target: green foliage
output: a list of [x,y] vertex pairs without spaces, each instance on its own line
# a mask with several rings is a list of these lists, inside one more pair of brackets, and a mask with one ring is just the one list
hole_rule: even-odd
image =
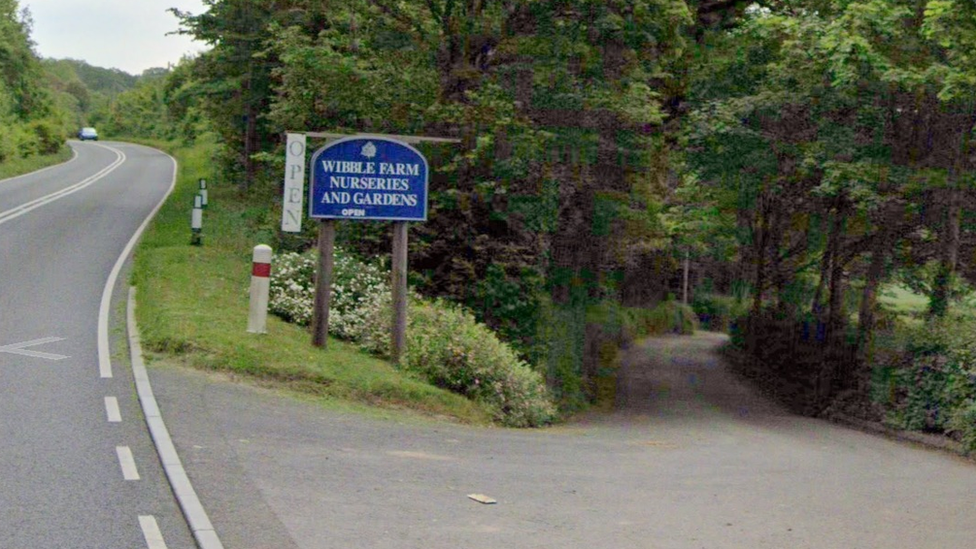
[[111,97],[135,87],[140,77],[126,73],[119,69],[98,67],[91,65],[84,61],[71,59],[46,59],[41,62],[47,73],[55,82],[55,86],[62,85],[71,93],[77,97],[81,98],[87,95],[101,94],[107,97]]
[[0,161],[11,161],[29,158],[38,155],[52,155],[62,149],[66,132],[63,113],[58,109],[30,40],[31,23],[28,12],[20,12],[17,0],[0,0],[0,125],[3,129],[0,135]]
[[[642,0],[626,3],[578,1],[568,2],[460,3],[455,1],[319,3],[290,0],[271,5],[250,0],[211,1],[203,14],[178,13],[185,32],[215,47],[193,62],[192,78],[202,112],[226,145],[225,172],[260,193],[278,188],[281,131],[287,130],[332,130],[460,136],[463,147],[424,147],[433,165],[429,222],[415,229],[411,242],[411,276],[423,293],[464,303],[532,362],[561,365],[555,370],[575,371],[584,379],[593,367],[585,353],[570,352],[579,336],[587,348],[601,347],[595,332],[573,327],[562,336],[543,323],[558,308],[546,304],[568,290],[553,280],[583,280],[592,295],[571,307],[578,312],[606,298],[619,299],[623,282],[636,287],[648,279],[620,274],[637,270],[646,257],[666,247],[668,235],[659,218],[666,162],[656,162],[667,145],[653,130],[666,124],[665,100],[680,87],[676,75],[689,40],[684,31],[695,18],[682,0]],[[383,226],[346,229],[340,242],[364,256],[384,250]],[[571,381],[559,391],[580,391],[566,401],[586,401],[593,384]],[[308,238],[281,238],[289,249],[300,249]],[[554,271],[571,270],[565,279]]]
[[904,429],[956,434],[971,451],[976,450],[976,426],[973,403],[976,399],[976,340],[973,336],[976,323],[957,318],[949,320],[933,321],[905,329],[902,352],[891,357],[892,363],[877,365],[878,370],[888,372],[885,376],[874,378],[875,396],[886,410],[891,424]]
[[[531,427],[547,424],[555,418],[555,411],[542,378],[509,347],[467,310],[443,300],[429,301],[414,296],[409,309],[406,348],[401,367],[433,385],[464,395],[484,405],[496,421],[512,427]],[[388,284],[389,274],[376,266],[359,261],[343,250],[336,249],[329,328],[332,334],[354,342],[367,351],[382,356],[389,356],[391,314],[391,299]],[[288,320],[306,325],[311,319],[314,294],[313,282],[315,261],[311,256],[291,253],[276,257],[272,273],[270,310]]]
[[733,321],[747,313],[747,304],[741,300],[733,297],[703,292],[696,292],[693,296],[691,305],[703,329],[724,332],[729,330]]
[[[412,230],[410,277],[420,292],[461,302],[533,364],[545,365],[547,381],[564,410],[592,401],[606,362],[603,349],[627,330],[689,330],[690,316],[671,303],[649,312],[675,285],[677,264],[687,256],[694,276],[719,279],[714,293],[749,293],[753,315],[772,331],[747,333],[755,345],[805,353],[806,346],[789,344],[803,324],[829,327],[834,337],[826,349],[811,343],[813,356],[846,356],[858,295],[902,272],[918,278],[915,265],[940,265],[930,284],[941,292],[963,277],[976,278],[968,259],[976,241],[972,220],[962,222],[958,244],[949,220],[956,208],[971,212],[972,132],[976,66],[975,9],[969,0],[870,0],[763,2],[516,0],[510,2],[400,1],[339,2],[212,0],[201,14],[178,13],[185,32],[214,47],[157,82],[147,79],[105,110],[108,127],[124,132],[188,139],[212,130],[225,146],[218,159],[225,177],[250,192],[268,234],[278,230],[266,205],[278,195],[283,130],[359,131],[460,137],[462,146],[423,146],[433,166],[429,221]],[[364,257],[387,251],[385,225],[373,224],[340,229],[341,244]],[[694,305],[712,328],[723,328],[743,310],[720,298],[702,295]],[[314,235],[277,235],[283,246],[298,251],[310,245]],[[84,89],[66,84],[64,103],[86,104]],[[820,375],[820,365],[802,358],[796,362],[818,370],[797,375],[808,380]],[[625,303],[646,311],[629,320],[618,311]],[[940,191],[958,188],[958,198]]]
[[56,154],[64,144],[65,137],[59,125],[50,119],[33,121],[30,125],[37,142],[37,153],[44,155]]
[[[906,287],[917,294],[928,296],[929,302],[929,311],[941,310],[946,311],[951,303],[961,304],[967,298],[973,295],[973,287],[956,273],[945,273],[941,264],[934,260],[921,265],[910,265],[899,271],[899,281]],[[939,283],[940,276],[944,278],[942,282],[948,288],[943,302],[938,304],[935,289]]]
[[159,139],[166,140],[176,137],[173,126],[169,121],[163,94],[164,79],[142,80],[137,86],[117,95],[110,104],[106,118],[101,125],[104,133],[117,136],[128,136],[146,139]]
[[[531,427],[546,424],[555,418],[555,412],[543,379],[508,346],[499,340],[491,330],[476,321],[473,315],[459,306],[442,300],[428,301],[415,296],[409,306],[406,348],[401,367],[418,375],[428,382],[469,397],[488,407],[496,421],[512,427]],[[365,319],[351,336],[362,348],[381,356],[389,356],[391,323],[391,299],[388,291],[361,305]]]
[[586,384],[585,359],[586,335],[586,308],[578,304],[555,304],[547,301],[541,312],[539,339],[547,344],[545,365],[547,382],[561,410],[567,413],[575,412],[585,407],[589,402]]
[[[56,154],[16,159],[0,158],[0,180],[21,175],[45,168],[53,165],[66,162],[72,158],[72,152],[70,148],[62,145]],[[4,142],[3,134],[0,134],[0,151]]]
[[468,396],[488,406],[496,420],[505,425],[517,427],[528,427],[544,425],[552,421],[556,415],[543,379],[482,324],[478,323],[470,313],[455,305],[439,301],[430,303],[417,303],[411,310],[406,353],[403,359],[404,367],[437,386]]
[[[342,248],[337,247],[334,252],[334,260],[329,329],[331,333],[337,337],[351,340],[362,334],[367,317],[368,305],[376,302],[389,292],[389,274],[376,264],[361,261]],[[313,253],[278,253],[274,260],[270,286],[269,311],[292,323],[304,326],[311,324],[313,314],[314,284],[317,261]]]
[[976,399],[971,399],[956,408],[948,424],[949,429],[958,434],[964,448],[971,454],[976,453]]
[[630,316],[629,324],[636,338],[648,335],[677,334],[684,335],[693,335],[698,326],[698,320],[694,311],[691,307],[668,298],[650,309],[643,309],[629,308],[628,312]]
[[[248,312],[247,288],[251,270],[251,249],[259,241],[255,226],[246,221],[246,211],[252,207],[231,184],[214,181],[214,142],[200,140],[192,147],[169,148],[179,162],[179,177],[176,189],[146,232],[136,253],[132,282],[139,288],[137,314],[145,349],[151,351],[153,359],[206,369],[226,371],[278,387],[298,391],[327,405],[350,402],[359,407],[386,407],[481,424],[491,421],[486,412],[475,402],[412,378],[393,368],[389,363],[361,352],[355,345],[330,338],[327,351],[311,347],[307,330],[270,317],[269,333],[258,336],[246,333],[242,323]],[[186,215],[200,177],[212,181],[203,246],[190,246]]]
[[504,341],[509,342],[531,363],[542,363],[546,354],[544,341],[540,341],[539,336],[545,298],[544,278],[535,270],[523,267],[518,276],[509,276],[502,264],[492,262],[488,267],[484,275],[477,281],[466,303],[481,321],[492,327]]
[[[11,101],[9,105],[11,115],[21,120],[29,120],[41,118],[51,114],[48,92],[45,88],[39,62],[32,48],[32,43],[30,39],[31,23],[27,12],[20,12],[17,0],[0,0],[0,92],[7,94]],[[0,116],[6,116],[8,112],[0,112]]]

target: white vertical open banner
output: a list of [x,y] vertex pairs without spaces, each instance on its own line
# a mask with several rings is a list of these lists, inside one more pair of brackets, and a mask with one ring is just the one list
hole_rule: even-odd
[[305,190],[304,186],[306,165],[306,135],[299,133],[288,133],[286,145],[286,162],[285,169],[283,203],[282,231],[296,233],[302,231],[302,218],[304,211],[304,198]]

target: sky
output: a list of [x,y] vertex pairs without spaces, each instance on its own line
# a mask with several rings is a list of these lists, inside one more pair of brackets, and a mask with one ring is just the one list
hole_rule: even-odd
[[191,41],[189,37],[166,34],[178,29],[178,20],[166,10],[173,7],[196,14],[204,11],[202,0],[20,0],[20,7],[29,9],[34,22],[32,34],[36,52],[42,57],[79,59],[98,67],[117,68],[134,75],[141,74],[146,68],[161,67],[177,62],[186,54],[192,54],[206,49],[205,45]]

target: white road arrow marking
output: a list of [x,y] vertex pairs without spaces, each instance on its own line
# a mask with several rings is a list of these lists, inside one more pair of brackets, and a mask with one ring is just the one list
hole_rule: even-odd
[[25,350],[26,348],[65,340],[64,338],[54,337],[49,337],[18,343],[12,344],[4,346],[0,346],[0,353],[4,353],[13,354],[54,361],[62,360],[70,357],[64,355],[40,352],[38,351]]

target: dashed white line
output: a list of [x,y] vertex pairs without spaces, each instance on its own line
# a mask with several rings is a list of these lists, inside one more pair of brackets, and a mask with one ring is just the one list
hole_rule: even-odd
[[117,446],[116,450],[123,474],[123,478],[126,480],[139,480],[140,478],[131,449],[127,446]]
[[148,549],[166,549],[166,545],[156,520],[154,516],[140,515],[138,518]]
[[119,405],[116,397],[106,397],[104,399],[107,418],[107,421],[111,423],[117,423],[122,421]]

